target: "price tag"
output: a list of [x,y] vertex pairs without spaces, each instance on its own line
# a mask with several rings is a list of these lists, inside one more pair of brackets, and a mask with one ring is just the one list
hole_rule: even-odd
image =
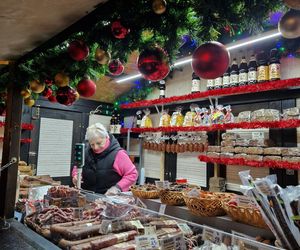
[[183,234],[184,235],[192,235],[193,233],[193,232],[189,226],[185,223],[178,223],[178,226],[181,231]]
[[244,237],[243,239],[235,236],[236,235],[233,235],[232,240],[232,246],[234,247],[238,247],[238,249],[254,250],[258,250],[260,249],[255,242],[256,241],[247,241]]
[[264,132],[252,132],[252,139],[265,139],[265,137]]
[[186,246],[183,235],[182,233],[169,237],[164,237],[164,238],[160,240],[161,250],[186,250]]
[[158,212],[160,214],[165,214],[166,204],[161,204]]
[[83,216],[83,208],[74,208],[73,213],[74,218],[77,219],[82,220]]
[[156,226],[145,226],[144,229],[144,235],[155,235],[156,233]]
[[157,236],[158,235],[145,235],[141,236],[137,236],[135,237],[136,247],[137,250],[155,250],[159,249],[159,242]]
[[268,182],[264,180],[258,180],[254,182],[255,184],[255,185],[260,192],[268,196],[269,194],[270,196],[274,194],[273,193],[270,186]]
[[256,206],[256,203],[254,199],[250,197],[246,196],[237,196],[236,199],[237,206],[246,207],[252,206]]
[[170,185],[169,181],[155,181],[155,184],[157,188],[162,189],[167,189],[171,186]]
[[206,226],[203,230],[202,240],[207,241],[209,241],[215,244],[220,245],[222,241],[222,238],[223,234],[221,232],[217,231],[213,230],[215,229],[206,228]]

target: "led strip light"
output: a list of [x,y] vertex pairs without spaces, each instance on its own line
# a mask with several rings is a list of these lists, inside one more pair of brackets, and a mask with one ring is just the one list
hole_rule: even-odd
[[[282,34],[277,30],[271,30],[273,31],[266,32],[262,34],[251,38],[245,39],[239,41],[234,43],[234,45],[229,46],[228,44],[226,47],[228,51],[243,47],[249,45],[257,43],[262,41],[280,36]],[[127,77],[121,78],[118,80],[116,80],[117,83],[121,83],[126,81],[142,77],[142,74],[137,74]],[[184,65],[192,62],[192,58],[190,56],[189,58],[175,62],[173,66],[175,66]]]

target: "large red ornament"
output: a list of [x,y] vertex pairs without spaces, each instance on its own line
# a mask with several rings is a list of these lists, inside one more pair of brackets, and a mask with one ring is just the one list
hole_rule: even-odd
[[111,25],[111,31],[114,37],[120,39],[124,39],[130,31],[131,30],[123,26],[121,22],[118,20],[116,21],[114,21]]
[[52,94],[53,92],[51,88],[45,88],[45,89],[42,93],[42,94],[45,98],[49,98]]
[[112,75],[117,76],[123,73],[124,69],[124,67],[122,63],[121,63],[119,59],[113,59],[115,60],[111,60],[108,65],[109,73]]
[[64,86],[66,87],[62,87],[58,88],[57,92],[56,93],[56,98],[58,103],[68,106],[72,105],[76,100],[76,90],[69,86]]
[[50,95],[52,96],[48,97],[48,100],[53,103],[56,103],[57,101],[56,96]]
[[82,41],[78,40],[75,40],[70,43],[68,48],[68,52],[71,58],[76,61],[81,61],[85,59],[89,54],[89,49],[87,45]]
[[96,85],[89,77],[85,77],[87,78],[83,78],[78,84],[77,87],[76,87],[79,94],[84,97],[90,97],[94,95],[96,91]]
[[137,65],[138,69],[145,79],[153,81],[158,81],[164,79],[168,74],[170,70],[170,68],[167,54],[166,53],[162,48],[156,47],[149,47],[151,48],[146,48],[139,56],[137,61]]
[[192,58],[192,68],[195,73],[200,77],[206,79],[214,79],[218,77],[222,76],[227,69],[229,65],[230,59],[230,55],[228,51],[224,45],[218,42],[209,42],[199,46],[194,52]]

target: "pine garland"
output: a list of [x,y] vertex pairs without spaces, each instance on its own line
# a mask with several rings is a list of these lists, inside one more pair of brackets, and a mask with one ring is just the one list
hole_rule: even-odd
[[[110,51],[113,59],[119,58],[124,64],[132,51],[142,51],[145,47],[153,44],[157,44],[165,49],[170,57],[171,61],[175,59],[181,40],[182,34],[188,34],[196,40],[198,44],[210,40],[217,40],[226,27],[230,28],[232,34],[234,31],[233,27],[238,26],[241,31],[247,30],[253,33],[261,31],[263,22],[267,17],[269,12],[274,11],[280,8],[282,4],[280,0],[266,0],[262,1],[238,0],[167,0],[167,11],[160,15],[155,14],[152,9],[152,1],[146,0],[133,0],[129,1],[110,1],[97,8],[102,8],[102,13],[98,16],[98,20],[88,29],[74,34],[67,40],[60,44],[41,53],[35,54],[27,61],[17,65],[14,77],[14,81],[22,86],[26,87],[31,80],[38,79],[42,82],[46,80],[53,80],[55,75],[60,72],[64,72],[69,75],[71,81],[70,85],[75,87],[80,79],[86,74],[96,80],[108,73],[107,65],[101,65],[97,63],[94,57],[95,51],[98,46],[106,51]],[[67,52],[68,43],[76,39],[82,40],[90,47],[90,54],[88,58],[81,62],[77,62],[71,59]],[[130,29],[130,33],[123,39],[116,39],[111,32],[111,23],[116,20],[121,20],[122,24]],[[0,78],[0,89],[5,89],[8,83],[7,74],[3,74]]]

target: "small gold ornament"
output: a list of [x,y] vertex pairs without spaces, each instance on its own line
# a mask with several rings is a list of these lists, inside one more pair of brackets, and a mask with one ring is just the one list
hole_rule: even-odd
[[300,0],[284,0],[283,2],[290,8],[298,10],[300,10]]
[[108,64],[109,60],[110,62],[111,57],[110,53],[98,47],[95,52],[95,59],[99,64],[103,65]]
[[280,20],[278,24],[278,28],[284,38],[292,39],[300,37],[300,11],[296,10],[290,10],[284,14]]
[[55,79],[54,79],[56,86],[60,87],[64,87],[69,85],[69,78],[66,74],[61,72],[62,73],[58,73],[55,75]]
[[30,90],[26,88],[27,89],[23,89],[20,93],[23,98],[24,99],[29,98],[31,95],[31,90]]
[[80,97],[80,95],[76,90],[75,95],[75,100],[78,100]]
[[35,104],[35,100],[31,98],[28,98],[24,99],[24,104],[30,107],[31,107]]
[[155,13],[161,15],[159,14],[163,14],[166,10],[166,6],[167,4],[165,0],[153,0],[152,4],[152,8],[154,12]]
[[34,81],[30,81],[30,83],[29,83],[31,91],[35,93],[39,94],[43,92],[45,88],[45,83],[40,83],[40,81],[38,80],[32,80]]

